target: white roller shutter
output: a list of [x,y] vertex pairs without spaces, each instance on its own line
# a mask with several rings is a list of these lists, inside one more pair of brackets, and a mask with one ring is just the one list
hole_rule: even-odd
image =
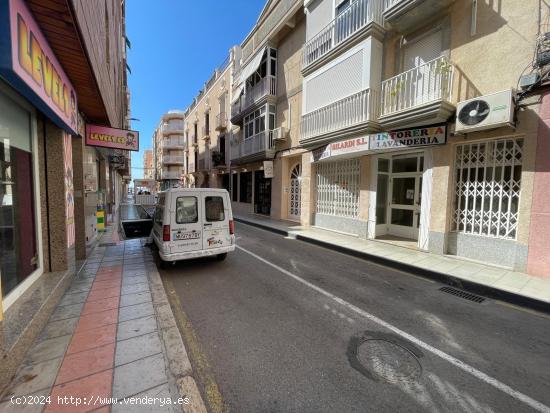
[[306,81],[305,87],[306,91],[306,100],[305,111],[308,113],[337,101],[358,92],[362,90],[363,66],[363,49],[362,49],[337,64],[329,69]]
[[306,31],[306,41],[308,41],[315,36],[333,20],[333,0],[318,0],[313,2],[308,8]]
[[442,30],[437,31],[409,44],[406,45],[404,51],[404,71],[417,67],[440,56],[441,56],[443,48],[442,41]]

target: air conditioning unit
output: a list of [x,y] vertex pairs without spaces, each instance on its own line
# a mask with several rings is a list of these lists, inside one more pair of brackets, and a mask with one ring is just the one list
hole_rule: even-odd
[[457,110],[455,134],[461,134],[506,126],[514,127],[514,91],[511,89],[483,96],[458,103]]
[[276,141],[284,141],[287,139],[288,133],[289,132],[287,128],[283,127],[280,127],[273,130],[273,140]]

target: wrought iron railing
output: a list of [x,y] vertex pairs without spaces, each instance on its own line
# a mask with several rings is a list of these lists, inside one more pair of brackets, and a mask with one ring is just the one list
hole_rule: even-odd
[[370,121],[376,120],[378,116],[378,93],[370,88],[362,91],[330,104],[326,106],[306,114],[302,116],[301,129],[301,139],[306,139],[321,135]]
[[303,56],[302,60],[304,68],[310,65],[350,38],[354,34],[370,23],[375,22],[382,26],[383,25],[382,14],[382,5],[381,0],[359,0],[354,2],[315,36],[306,43],[303,49]]
[[272,76],[268,76],[260,80],[260,82],[250,89],[246,90],[245,94],[240,97],[232,106],[232,116],[236,116],[257,102],[264,97],[269,95],[274,96],[276,95],[276,77]]
[[454,67],[450,61],[445,56],[441,56],[426,63],[406,71],[382,82],[381,116],[410,109],[417,106],[440,100],[452,101],[452,94],[454,71]]

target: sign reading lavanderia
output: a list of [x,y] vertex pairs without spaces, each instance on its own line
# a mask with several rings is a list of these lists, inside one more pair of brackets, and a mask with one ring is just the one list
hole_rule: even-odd
[[421,127],[413,129],[409,129],[379,133],[374,135],[370,135],[369,150],[373,151],[404,148],[425,146],[445,144],[447,139],[446,124],[425,127]]
[[139,151],[139,132],[130,130],[118,129],[95,125],[88,124],[86,127],[86,145],[91,146],[101,147],[133,151]]

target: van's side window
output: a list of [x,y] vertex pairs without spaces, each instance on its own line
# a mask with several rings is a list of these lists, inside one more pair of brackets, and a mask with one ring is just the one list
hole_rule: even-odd
[[205,203],[206,221],[210,222],[221,221],[225,221],[225,216],[224,209],[223,198],[218,196],[209,196],[205,198]]
[[196,197],[184,196],[186,197],[178,197],[176,203],[176,222],[179,224],[185,224],[194,223],[198,222],[198,209],[197,207],[198,203]]
[[157,206],[155,210],[154,217],[155,224],[156,223],[162,226],[163,222],[163,215],[164,209],[162,206],[158,205]]

